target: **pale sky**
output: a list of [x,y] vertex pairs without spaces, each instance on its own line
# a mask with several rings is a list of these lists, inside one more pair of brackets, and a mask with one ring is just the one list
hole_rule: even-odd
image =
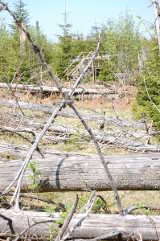
[[[96,24],[100,25],[107,22],[107,19],[114,18],[120,14],[124,14],[128,10],[135,18],[138,16],[149,22],[154,23],[154,10],[151,4],[151,0],[67,0],[68,21],[72,26],[72,33],[82,33],[86,36],[90,31],[92,26]],[[65,0],[23,0],[30,14],[30,21],[32,25],[38,20],[40,24],[42,30],[48,37],[48,38],[56,41],[57,37],[55,36],[61,33],[61,31],[58,24],[63,24],[64,18],[63,14],[65,7]],[[5,17],[6,22],[9,22],[9,16],[0,14],[1,18]],[[10,5],[16,1],[12,0],[8,0]]]

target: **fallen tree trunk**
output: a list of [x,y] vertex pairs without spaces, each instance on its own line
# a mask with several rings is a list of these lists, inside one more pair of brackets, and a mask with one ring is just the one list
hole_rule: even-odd
[[[36,86],[30,85],[14,84],[0,83],[0,89],[10,89],[18,91],[28,91],[33,94],[35,93],[50,94],[60,94],[60,93],[59,89],[55,87],[43,86]],[[103,95],[103,96],[111,94],[116,94],[115,90],[111,89],[101,89],[83,88],[77,88],[74,93],[74,95]],[[71,89],[67,88],[62,88],[62,93],[68,93],[72,90]]]
[[[99,190],[99,191],[106,190],[111,190],[109,179],[106,183],[106,176],[103,168],[99,161],[98,156],[94,155],[85,155],[62,153],[55,153],[47,152],[43,153],[45,157],[43,160],[37,152],[33,157],[33,161],[37,162],[37,171],[39,171],[38,178],[36,175],[36,181],[38,185],[38,192],[66,191]],[[105,158],[116,185],[119,190],[160,190],[160,158],[159,154],[129,154],[131,155],[109,156]],[[0,192],[4,191],[4,190],[14,178],[20,168],[22,161],[18,160],[9,160],[11,161],[2,160],[0,163]],[[30,169],[28,169],[25,174],[22,186],[22,192],[34,191],[31,179],[30,180],[29,175],[34,175]]]
[[[131,122],[133,121],[123,120],[119,119],[110,117],[105,117],[105,120],[103,115],[97,114],[93,115],[93,114],[84,113],[80,112],[80,113],[83,118],[84,119],[90,121],[104,121],[104,123],[109,124],[113,124],[120,127],[137,128],[141,128],[145,129],[145,127],[144,123],[141,122],[143,121]],[[27,103],[19,101],[19,106],[20,104],[21,109],[27,109],[35,111],[38,111],[46,113],[51,114],[55,108],[55,106],[39,104],[29,103]],[[0,99],[0,106],[5,106],[9,108],[18,108],[16,101],[14,100]],[[77,118],[75,114],[72,110],[68,108],[68,110],[66,107],[66,109],[59,112],[58,115],[63,117],[72,118]]]
[[[31,239],[36,240],[45,240],[50,238],[51,231],[52,231],[56,234],[56,229],[59,225],[55,223],[59,220],[60,220],[60,215],[56,214],[57,213],[51,215],[44,212],[26,211],[18,211],[10,209],[11,210],[1,209],[0,210],[0,237],[6,238],[9,237],[15,237],[23,232],[25,233],[21,236],[23,237],[27,234]],[[10,219],[10,223],[8,222]],[[52,224],[52,229],[51,227]]]
[[[107,132],[99,130],[93,130],[94,135],[97,142],[105,144],[112,147],[113,146],[124,149],[139,152],[160,152],[160,146],[158,145],[145,144],[146,142],[145,140],[152,135],[149,135],[142,130],[135,130],[134,132],[129,130],[127,131],[111,131],[107,133]],[[92,140],[91,139],[88,133],[84,130],[80,130],[74,129],[70,127],[58,126],[54,126],[54,125],[49,128],[49,129],[47,133],[43,139],[45,142],[50,144],[52,143],[56,144],[61,142],[65,142],[66,143],[67,141],[71,140],[71,136],[72,136],[76,138],[78,142],[82,141],[83,142],[84,140],[88,142]],[[10,132],[11,133],[16,133],[21,135],[21,133],[27,133],[36,135],[37,131],[43,127],[43,123],[42,122],[36,123],[36,119],[32,119],[32,120],[26,118],[21,122],[21,126],[17,129],[9,127],[1,127],[0,125],[0,133]],[[15,117],[14,119],[14,127],[16,122]]]
[[[120,233],[124,240],[128,240],[128,236],[137,238],[141,236],[142,240],[147,241],[151,240],[158,241],[159,239],[158,235],[160,231],[160,216],[146,216],[140,215],[136,216],[130,215],[123,216],[117,215],[95,214],[91,214],[85,218],[85,214],[79,214],[74,216],[69,226],[69,230],[74,230],[69,233],[68,240],[81,240],[87,240],[95,238],[102,236],[106,236],[112,234]],[[47,214],[44,212],[24,211],[20,211],[0,209],[0,214],[11,220],[10,226],[8,225],[8,221],[1,217],[0,218],[0,237],[6,237],[17,236],[23,232],[23,238],[27,233],[30,239],[41,240],[46,240],[50,238],[51,230],[54,238],[56,235],[56,230],[59,225],[55,223],[60,219],[58,214],[54,216]],[[85,219],[79,225],[76,225],[82,219]],[[75,224],[76,228],[73,228]]]
[[[109,240],[115,240],[114,238],[114,234],[119,233],[122,233],[121,237],[125,239],[125,240],[129,240],[128,238],[128,234],[136,238],[131,240],[143,240],[147,241],[152,240],[157,241],[159,240],[160,224],[160,217],[158,216],[144,216],[140,215],[138,216],[128,215],[124,216],[116,215],[94,214],[90,214],[82,223],[82,225],[78,226],[70,235],[69,239],[75,239],[73,240],[81,239],[86,240],[91,239],[102,236],[106,236],[113,233],[113,237],[111,238]],[[69,228],[72,229],[77,222],[85,216],[84,214],[78,214],[80,215],[75,215],[73,219],[70,224]],[[96,240],[103,240],[100,238]],[[103,239],[107,240],[109,239],[104,238]],[[139,238],[141,237],[142,239]]]

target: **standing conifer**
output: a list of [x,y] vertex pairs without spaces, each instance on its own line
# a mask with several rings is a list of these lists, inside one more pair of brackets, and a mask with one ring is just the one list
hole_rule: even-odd
[[[28,27],[29,23],[29,15],[27,9],[26,11],[26,6],[24,2],[22,0],[18,0],[15,4],[15,8],[14,13],[21,26],[25,29]],[[22,55],[24,55],[25,51],[25,45],[26,37],[24,33],[21,29],[21,28],[16,29],[18,28],[17,27],[15,23],[11,25],[12,30],[16,33],[18,29],[19,36],[20,50]]]

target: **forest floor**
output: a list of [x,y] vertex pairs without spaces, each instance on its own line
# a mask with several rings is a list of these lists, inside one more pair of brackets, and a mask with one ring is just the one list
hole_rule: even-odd
[[[117,114],[122,119],[126,119],[129,121],[137,121],[132,110],[132,105],[135,100],[136,94],[136,87],[127,87],[126,92],[122,91],[120,95],[114,99],[114,111],[113,108],[113,101],[109,98],[94,98],[81,101],[75,101],[75,104],[78,109],[84,113],[97,114],[103,115],[104,111],[106,117],[113,117]],[[83,154],[97,154],[93,143],[84,138],[79,135],[72,137],[68,142],[50,143],[43,140],[40,146],[42,150],[50,149],[62,152],[71,152]],[[159,191],[120,191],[120,196],[124,207],[127,207],[131,205],[145,205],[159,207],[160,193]],[[16,109],[4,107],[0,107],[0,127],[7,126],[14,127],[15,129],[19,127],[14,119],[20,116],[20,112]],[[75,192],[54,192],[56,193],[37,194],[38,196],[47,198],[47,199],[64,204],[66,208],[71,206],[75,197]],[[51,105],[59,101],[59,98],[54,96],[43,98],[43,99],[36,96],[19,94],[16,97],[21,101],[28,102]],[[7,143],[17,145],[24,145],[31,146],[24,139],[12,133],[2,133],[0,135],[0,143]],[[55,125],[68,126],[80,131],[80,130],[84,129],[78,119],[59,117],[55,120]],[[49,114],[34,111],[24,110],[25,116],[31,120],[43,123],[48,119]],[[130,151],[114,146],[109,146],[106,144],[100,144],[104,155],[114,155],[130,153]],[[116,207],[113,194],[110,190],[105,192],[100,192],[106,202],[108,207],[112,212],[116,212]],[[37,200],[33,202],[27,200],[23,200],[26,206],[35,206],[41,208],[47,208],[43,202]],[[86,203],[90,193],[80,192],[79,193],[80,202],[79,207],[82,207]],[[0,158],[6,159],[7,162],[14,157],[7,153],[0,153]],[[87,121],[88,125],[93,128],[98,129],[99,123],[92,121]],[[0,99],[8,98],[8,91],[0,91]],[[149,211],[139,210],[134,213],[153,214],[159,214]],[[95,207],[95,211],[103,212],[102,208],[98,202]],[[109,131],[112,126],[105,126],[104,131]],[[9,99],[15,99],[11,95]]]

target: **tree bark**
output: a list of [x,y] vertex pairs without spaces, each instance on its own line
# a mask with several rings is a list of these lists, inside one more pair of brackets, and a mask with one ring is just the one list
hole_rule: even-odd
[[[40,174],[35,177],[37,184],[39,184],[38,192],[67,191],[77,191],[96,190],[100,191],[105,190],[111,190],[109,180],[106,181],[105,173],[97,155],[85,155],[62,153],[54,153],[48,152],[42,154],[46,155],[44,159],[40,157],[36,152],[32,159],[37,163],[37,170]],[[108,167],[115,181],[116,186],[120,190],[160,190],[160,158],[159,154],[129,154],[131,155],[109,156],[105,157],[106,165],[108,162]],[[4,160],[0,162],[0,192],[2,192],[14,179],[21,165],[21,160],[11,160],[7,162]],[[29,177],[30,174],[34,175],[29,167],[25,174],[22,186],[22,192],[34,191],[33,188],[32,182]]]

